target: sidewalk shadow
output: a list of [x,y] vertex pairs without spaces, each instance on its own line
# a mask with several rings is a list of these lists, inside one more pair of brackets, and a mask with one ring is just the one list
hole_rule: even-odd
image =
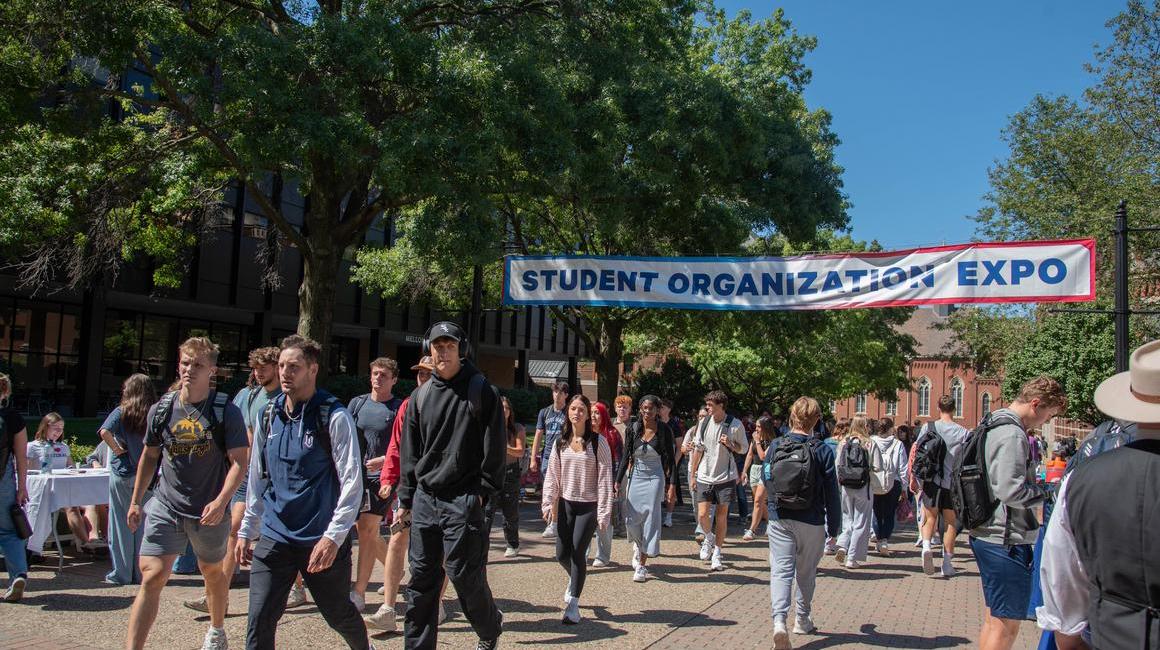
[[838,646],[855,645],[861,647],[874,647],[908,649],[932,649],[947,648],[972,644],[969,639],[957,636],[941,635],[933,637],[925,637],[903,634],[884,634],[878,633],[874,624],[863,624],[859,630],[860,634],[839,634],[827,635],[823,632],[815,633],[824,637],[801,645],[796,645],[797,650],[818,650]]
[[21,602],[26,605],[40,608],[45,611],[80,612],[105,612],[129,609],[135,596],[120,596],[86,595],[66,593],[48,593],[24,597]]

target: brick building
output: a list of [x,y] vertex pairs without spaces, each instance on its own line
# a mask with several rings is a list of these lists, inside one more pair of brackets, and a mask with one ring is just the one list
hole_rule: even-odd
[[836,418],[847,418],[859,415],[873,418],[892,417],[898,423],[938,418],[937,400],[944,394],[955,396],[957,407],[954,416],[957,422],[968,428],[973,428],[985,413],[1001,408],[1006,405],[1001,396],[1001,377],[978,377],[972,368],[955,365],[948,360],[944,352],[951,336],[950,332],[936,327],[949,313],[948,308],[918,308],[901,329],[915,339],[917,356],[906,367],[911,389],[898,392],[894,400],[882,401],[872,394],[862,394],[831,403],[831,408]]

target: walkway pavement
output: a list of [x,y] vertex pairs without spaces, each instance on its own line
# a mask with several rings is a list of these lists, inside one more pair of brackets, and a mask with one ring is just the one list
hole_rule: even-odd
[[[771,647],[767,548],[762,539],[746,544],[735,537],[725,548],[726,572],[712,574],[696,556],[691,513],[678,511],[676,527],[664,530],[663,553],[651,567],[657,578],[641,585],[631,582],[630,547],[624,538],[614,541],[614,559],[624,564],[590,571],[582,602],[583,624],[569,627],[559,623],[566,577],[552,557],[555,544],[540,537],[542,526],[535,507],[528,503],[522,511],[522,557],[505,560],[498,522],[493,537],[489,580],[505,619],[503,646],[641,649],[700,648],[711,650]],[[899,533],[894,558],[871,558],[870,566],[851,572],[837,566],[832,557],[824,558],[813,607],[819,634],[795,637],[795,648],[814,650],[838,648],[973,648],[983,613],[979,578],[964,539],[954,563],[960,574],[949,580],[922,575],[916,551],[902,541],[914,539],[912,528]],[[69,557],[63,574],[55,573],[55,556],[50,565],[34,566],[29,591],[21,605],[0,604],[0,650],[121,648],[134,588],[102,584],[108,561]],[[183,608],[180,601],[198,596],[203,586],[199,576],[175,576],[166,591],[149,647],[169,649],[199,648],[208,618]],[[339,638],[327,628],[313,604],[287,612],[279,628],[278,648],[342,648]],[[440,629],[441,648],[473,648],[476,639],[448,589],[447,606],[453,617]],[[235,649],[244,646],[246,589],[233,589],[226,630]],[[1031,622],[1024,624],[1017,649],[1034,649],[1039,635]],[[401,636],[393,635],[374,639],[377,648],[402,648]],[[382,599],[371,593],[367,610],[372,613]]]

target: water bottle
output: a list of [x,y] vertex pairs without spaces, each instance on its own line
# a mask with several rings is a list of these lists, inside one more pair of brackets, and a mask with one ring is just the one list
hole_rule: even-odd
[[52,449],[51,445],[45,445],[40,456],[40,469],[42,474],[47,474],[51,472],[52,466]]

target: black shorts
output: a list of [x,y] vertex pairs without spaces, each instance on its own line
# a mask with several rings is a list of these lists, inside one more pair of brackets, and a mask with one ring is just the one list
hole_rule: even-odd
[[922,505],[928,509],[945,510],[953,510],[954,508],[950,491],[949,489],[939,487],[936,483],[926,482],[923,486],[921,498]]
[[721,506],[726,506],[732,503],[736,496],[736,489],[737,485],[735,481],[727,481],[725,482],[705,485],[697,484],[696,502],[701,503],[711,503]]
[[366,514],[371,514],[386,518],[390,505],[390,501],[382,499],[379,495],[381,482],[377,479],[365,479],[362,501],[360,505],[359,516]]

